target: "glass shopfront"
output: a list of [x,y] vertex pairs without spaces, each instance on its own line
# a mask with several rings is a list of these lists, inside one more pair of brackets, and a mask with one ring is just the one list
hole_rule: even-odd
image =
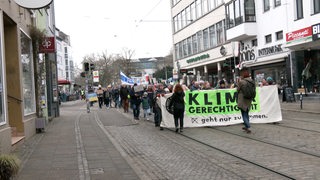
[[287,85],[288,84],[287,79],[286,65],[285,62],[280,62],[282,63],[277,63],[266,65],[254,67],[252,67],[253,76],[255,80],[257,85],[261,83],[263,79],[268,79],[266,78],[271,77],[273,81],[273,84],[278,85],[280,88]]
[[294,87],[297,88],[302,88],[302,87],[306,88],[307,92],[310,93],[318,93],[319,91],[320,79],[320,50],[306,50],[304,51],[298,51],[292,52],[293,70],[294,74],[293,72]]
[[31,39],[21,31],[21,57],[22,69],[23,77],[22,75],[23,81],[24,107],[24,114],[26,115],[32,113],[36,111],[35,102],[35,93],[33,79],[33,70],[31,43]]

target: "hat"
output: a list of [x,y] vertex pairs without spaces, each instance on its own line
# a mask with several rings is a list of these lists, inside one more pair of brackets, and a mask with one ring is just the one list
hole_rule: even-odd
[[225,81],[224,80],[220,80],[219,83],[220,84],[225,84]]
[[266,81],[268,82],[272,82],[273,81],[272,77],[267,77]]
[[98,85],[98,88],[101,88],[101,85]]
[[146,92],[144,92],[143,95],[146,96],[149,94]]

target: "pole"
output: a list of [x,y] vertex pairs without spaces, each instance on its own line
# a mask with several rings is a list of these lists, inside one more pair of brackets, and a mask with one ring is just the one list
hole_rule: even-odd
[[86,101],[87,109],[87,113],[90,113],[90,105],[89,96],[87,95],[89,95],[88,91],[89,93],[88,80],[88,73],[86,73],[86,81],[85,79],[86,83],[86,93],[85,91],[86,97]]
[[302,92],[300,92],[300,108],[303,109],[303,99]]

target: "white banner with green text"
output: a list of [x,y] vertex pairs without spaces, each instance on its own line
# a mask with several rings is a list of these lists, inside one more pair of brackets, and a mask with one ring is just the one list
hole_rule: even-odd
[[[210,90],[188,91],[185,92],[185,104],[184,127],[193,127],[216,126],[222,126],[243,123],[241,113],[237,105],[237,93],[236,89],[219,89],[215,90]],[[251,108],[249,112],[250,119],[250,123],[269,123],[282,121],[282,117],[278,94],[277,86],[273,85],[271,86],[257,87],[257,91],[255,99],[253,100]],[[165,96],[160,98],[162,113],[162,121],[161,126],[171,128],[175,127],[174,122],[173,115],[168,112],[165,106],[167,98],[173,94],[166,94]]]

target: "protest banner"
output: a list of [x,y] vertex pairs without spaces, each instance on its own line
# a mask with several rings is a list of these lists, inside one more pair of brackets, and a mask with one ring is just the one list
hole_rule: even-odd
[[[243,123],[241,113],[237,105],[237,93],[236,89],[218,89],[216,90],[186,91],[185,92],[185,106],[184,127],[193,127],[216,126],[223,126]],[[256,98],[253,100],[251,108],[249,112],[250,119],[250,123],[268,123],[282,121],[282,117],[278,94],[277,86],[265,86],[263,87],[257,87],[257,91]],[[173,115],[168,112],[165,107],[166,99],[173,94],[167,94],[163,97],[161,97],[162,121],[161,126],[171,128],[175,128],[174,124]]]

